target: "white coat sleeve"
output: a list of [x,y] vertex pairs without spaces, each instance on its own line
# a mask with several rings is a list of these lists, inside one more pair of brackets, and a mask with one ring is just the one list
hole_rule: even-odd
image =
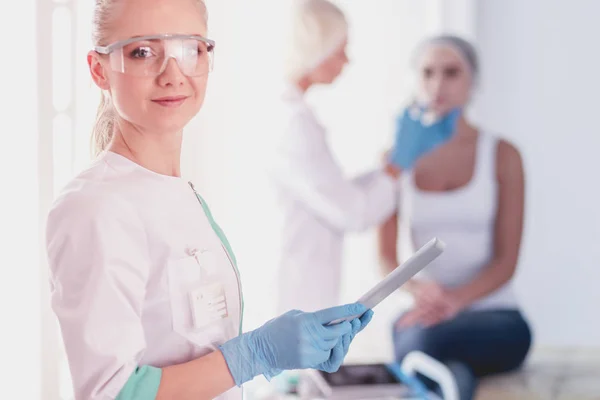
[[270,174],[276,185],[291,195],[319,218],[338,231],[361,231],[381,223],[396,211],[398,194],[398,181],[386,174],[383,170],[371,172],[355,179],[345,177],[329,148],[322,128],[314,119],[296,117],[290,124],[281,141],[277,145],[269,168]]
[[[66,196],[57,203],[49,215],[46,232],[47,249],[51,280],[51,305],[58,318],[70,367],[76,399],[115,399],[128,382],[138,371],[138,362],[143,354],[146,344],[141,320],[142,308],[150,263],[145,231],[137,212],[131,205],[104,196],[84,196],[77,192]],[[154,374],[154,385],[159,385]]]

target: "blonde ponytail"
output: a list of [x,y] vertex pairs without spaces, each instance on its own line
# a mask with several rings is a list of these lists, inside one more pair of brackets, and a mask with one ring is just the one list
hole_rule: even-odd
[[101,94],[101,100],[98,109],[91,137],[92,143],[92,152],[95,157],[104,151],[108,146],[112,139],[115,122],[115,114],[110,97],[102,91]]

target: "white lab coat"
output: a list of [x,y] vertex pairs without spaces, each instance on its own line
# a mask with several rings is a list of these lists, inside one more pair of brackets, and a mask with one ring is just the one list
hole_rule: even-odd
[[[192,188],[182,179],[156,174],[114,153],[107,152],[101,159],[71,182],[57,200],[48,218],[47,231],[48,260],[51,272],[52,306],[60,324],[70,367],[76,399],[115,399],[137,366],[163,367],[188,361],[213,351],[221,344],[239,334],[241,325],[241,288],[238,275],[227,252],[212,227]],[[227,306],[227,317],[217,319],[206,327],[198,328],[194,326],[189,293],[212,281],[224,290]],[[217,399],[241,399],[241,389],[236,387]]]
[[[298,89],[291,87],[285,91],[283,98],[283,108],[279,116],[282,123],[275,135],[273,153],[270,157],[268,170],[276,192],[281,217],[278,271],[278,287],[279,291],[278,308],[279,313],[292,309],[310,311],[337,305],[339,298],[344,233],[352,231],[361,231],[379,224],[395,212],[397,203],[399,182],[386,174],[381,170],[373,171],[354,179],[346,178],[331,152],[327,142],[326,132],[304,100],[302,94]],[[371,267],[375,268],[375,259]]]

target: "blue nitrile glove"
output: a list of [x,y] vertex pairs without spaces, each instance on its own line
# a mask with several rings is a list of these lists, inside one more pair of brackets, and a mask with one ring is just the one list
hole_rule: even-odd
[[390,163],[405,170],[411,169],[419,158],[449,140],[455,132],[457,123],[461,113],[461,109],[454,109],[435,122],[429,125],[423,123],[422,118],[426,110],[422,108],[409,107],[397,118],[394,147],[389,156]]
[[350,345],[355,336],[367,326],[371,320],[374,313],[372,310],[367,310],[360,318],[356,318],[351,321],[352,331],[342,336],[342,340],[332,349],[330,359],[318,366],[316,369],[331,373],[337,371],[342,364],[349,350]]
[[327,327],[328,322],[357,315],[368,315],[366,307],[356,303],[331,308],[311,313],[307,313],[295,310],[286,313],[266,323],[257,329],[239,336],[219,346],[235,382],[239,386],[258,375],[263,374],[268,380],[284,370],[303,369],[320,369],[324,368],[337,370],[343,360],[340,351],[336,350],[335,355],[332,350],[341,342],[341,350],[344,351],[343,340],[344,335],[352,334],[353,327],[352,323],[347,321]]

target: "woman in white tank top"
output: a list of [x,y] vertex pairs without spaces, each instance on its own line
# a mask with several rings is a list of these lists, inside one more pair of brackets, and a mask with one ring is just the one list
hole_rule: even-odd
[[[447,364],[455,374],[462,399],[473,399],[478,377],[511,370],[521,365],[530,348],[531,334],[528,324],[521,313],[512,289],[511,280],[516,268],[521,240],[524,202],[524,174],[519,152],[514,146],[474,127],[461,115],[450,128],[445,140],[422,152],[428,140],[425,124],[421,135],[406,131],[406,126],[399,122],[394,152],[402,152],[402,148],[411,148],[403,173],[403,186],[400,211],[380,228],[380,254],[387,269],[391,271],[398,264],[397,247],[398,220],[408,224],[413,245],[419,248],[435,235],[447,243],[445,252],[406,286],[415,300],[414,307],[400,317],[394,327],[395,356],[399,362],[409,351],[420,350]],[[477,58],[473,47],[462,39],[452,36],[440,36],[428,40],[419,49],[416,59],[419,71],[418,103],[425,104],[438,115],[445,115],[455,108],[463,108],[468,101],[478,70]]]

